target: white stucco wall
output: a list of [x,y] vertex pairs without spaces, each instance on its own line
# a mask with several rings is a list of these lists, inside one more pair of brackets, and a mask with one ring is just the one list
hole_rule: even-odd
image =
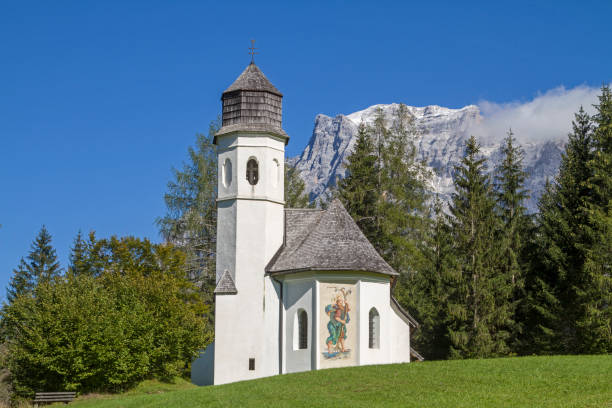
[[[214,383],[219,384],[273,375],[279,372],[278,289],[264,273],[266,265],[282,244],[284,233],[283,177],[278,176],[277,172],[282,175],[284,162],[284,143],[273,136],[244,134],[232,134],[218,138],[219,178],[224,176],[221,167],[228,157],[232,162],[232,181],[228,184],[219,179],[217,253],[217,280],[226,268],[233,276],[237,291],[236,295],[226,294],[216,296]],[[255,158],[259,165],[259,176],[257,185],[250,185],[246,178],[246,163],[251,158]],[[249,370],[249,361],[255,358],[255,370]]]
[[280,365],[279,361],[280,355],[280,338],[279,325],[280,283],[267,276],[264,279],[264,294],[265,298],[264,303],[264,327],[263,358],[260,364],[265,375],[275,375],[280,373]]
[[[341,271],[331,272],[307,272],[279,277],[284,283],[283,332],[283,353],[282,357],[283,373],[287,373],[321,368],[319,358],[324,348],[324,338],[329,334],[323,329],[329,317],[320,310],[320,288],[322,284],[356,284],[358,304],[351,313],[352,329],[358,331],[356,358],[356,365],[383,364],[410,361],[410,326],[391,308],[389,277],[370,273]],[[308,312],[308,350],[294,350],[294,336],[298,331],[293,327],[296,323],[296,314],[300,308]],[[369,348],[369,311],[374,306],[379,314],[379,348]]]
[[405,320],[392,309],[390,309],[390,339],[391,351],[389,363],[401,363],[410,362],[410,349],[411,345],[410,340],[410,332],[411,328]]
[[[315,284],[312,278],[301,279],[288,279],[284,283],[283,301],[285,308],[284,342],[283,373],[289,373],[310,370],[312,369],[313,351],[313,331],[315,323],[313,312],[313,308]],[[306,311],[308,320],[307,344],[307,348],[301,350],[294,346],[298,343],[296,337],[299,332],[297,326],[297,312],[302,309]]]
[[[262,200],[269,200],[284,203],[284,151],[285,145],[283,140],[271,135],[244,133],[237,133],[218,137],[217,144],[219,181],[218,200],[221,201],[234,198],[240,198]],[[246,171],[247,163],[250,158],[255,158],[258,164],[259,182],[255,185],[250,185],[246,177]],[[223,173],[223,165],[226,159],[230,159],[232,163],[232,181],[227,187],[222,179]]]
[[[359,364],[361,365],[389,363],[392,359],[392,336],[391,338],[393,313],[390,304],[390,287],[388,278],[379,278],[369,277],[361,280],[359,284],[360,290],[360,296],[359,300],[360,304],[360,357]],[[379,347],[370,349],[369,346],[369,313],[372,307],[376,308],[379,315],[379,325],[380,329],[379,338]]]

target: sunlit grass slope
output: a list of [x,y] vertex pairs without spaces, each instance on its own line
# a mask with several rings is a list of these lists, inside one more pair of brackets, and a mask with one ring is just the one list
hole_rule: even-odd
[[81,408],[124,407],[374,407],[382,406],[421,407],[612,407],[612,355],[600,356],[569,356],[512,358],[431,362],[324,370],[273,377],[213,387],[190,387],[185,384],[180,385],[181,390],[167,391],[151,385],[129,393],[105,398],[78,401],[70,405]]

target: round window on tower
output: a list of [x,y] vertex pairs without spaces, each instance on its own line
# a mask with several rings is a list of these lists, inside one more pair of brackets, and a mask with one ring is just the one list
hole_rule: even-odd
[[226,158],[223,165],[222,172],[223,172],[222,177],[224,187],[228,188],[231,184],[232,180],[232,164],[230,159]]
[[246,177],[250,185],[256,185],[258,181],[258,163],[255,158],[250,158],[247,163]]

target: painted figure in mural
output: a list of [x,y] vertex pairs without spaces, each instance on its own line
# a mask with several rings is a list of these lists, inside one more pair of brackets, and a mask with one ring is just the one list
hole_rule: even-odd
[[343,353],[346,351],[344,345],[344,341],[347,337],[347,332],[346,325],[350,320],[349,314],[350,308],[345,298],[344,290],[341,291],[343,292],[336,295],[334,304],[330,304],[325,307],[325,313],[331,318],[327,326],[329,332],[329,336],[326,341],[328,349],[328,355],[333,354],[332,347],[333,345]]

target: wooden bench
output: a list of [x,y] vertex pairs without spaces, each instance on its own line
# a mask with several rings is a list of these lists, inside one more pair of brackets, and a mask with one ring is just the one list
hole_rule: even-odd
[[41,392],[35,394],[35,398],[33,402],[36,405],[43,403],[45,404],[49,404],[57,402],[61,402],[68,403],[73,401],[76,396],[76,392]]

